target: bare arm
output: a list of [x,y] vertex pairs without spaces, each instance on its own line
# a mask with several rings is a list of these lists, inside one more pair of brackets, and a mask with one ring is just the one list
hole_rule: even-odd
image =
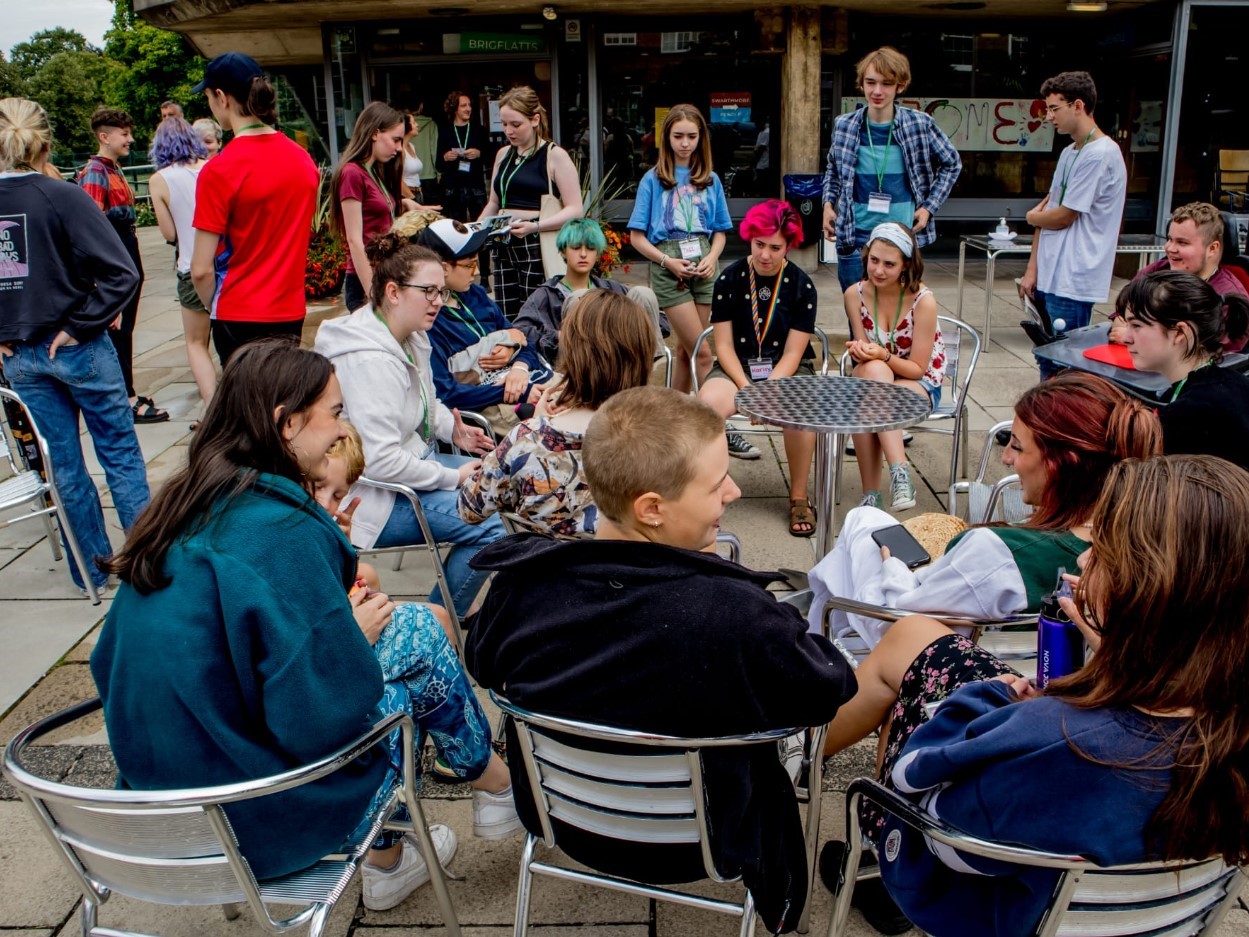
[[341,204],[344,230],[350,255],[356,275],[359,279],[365,295],[369,295],[372,279],[372,269],[366,255],[363,237],[363,220],[362,203],[356,199],[342,199]]
[[685,262],[677,258],[672,258],[665,254],[647,240],[645,231],[631,228],[630,235],[630,245],[646,259],[663,267],[675,275],[682,278],[688,278],[691,271],[685,267]]
[[1027,213],[1026,220],[1035,228],[1042,230],[1062,230],[1071,226],[1079,218],[1080,213],[1064,206],[1056,206],[1052,208],[1045,207],[1045,202]]
[[712,323],[713,335],[717,356],[717,362],[725,374],[739,389],[748,385],[750,381],[743,370],[740,362],[734,351],[735,345],[731,321],[726,321]]
[[159,173],[151,176],[149,180],[149,192],[158,227],[163,238],[168,242],[174,242],[177,238],[176,226],[170,210],[169,201],[170,194],[167,183]]
[[219,234],[196,229],[194,245],[191,261],[191,279],[197,293],[206,308],[211,309],[216,287],[214,263],[220,240]]
[[810,346],[812,333],[791,329],[787,336],[781,358],[772,370],[769,379],[775,379],[794,375],[806,351]]

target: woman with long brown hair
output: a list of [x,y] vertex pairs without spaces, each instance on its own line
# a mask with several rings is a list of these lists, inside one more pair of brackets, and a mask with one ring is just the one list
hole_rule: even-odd
[[[1243,685],[1249,662],[1249,473],[1210,456],[1166,456],[1114,465],[1090,518],[1093,542],[1083,558],[1074,598],[1060,600],[1094,652],[1082,670],[1048,684],[1042,695],[999,660],[931,619],[917,616],[899,621],[873,654],[889,661],[878,670],[902,692],[885,731],[890,743],[881,778],[921,803],[930,814],[971,836],[1084,858],[1101,865],[1221,857],[1232,865],[1249,860],[1249,700]],[[934,854],[918,834],[894,820],[879,829],[883,882],[909,920],[934,937],[1029,934],[1040,918],[1060,873],[1056,870],[1010,867],[961,853]],[[859,668],[859,694],[875,692],[884,685]],[[944,700],[928,722],[908,718],[939,698]],[[840,847],[821,857],[821,872],[837,871]],[[959,662],[934,681],[934,660]]]
[[[499,118],[509,145],[501,149],[495,159],[488,197],[480,218],[506,213],[511,216],[510,237],[501,244],[495,258],[493,290],[494,298],[507,319],[514,320],[524,302],[545,280],[539,235],[540,231],[559,231],[565,221],[583,215],[580,179],[568,153],[552,141],[547,111],[532,88],[520,85],[505,92],[499,100]],[[542,197],[547,194],[557,195],[563,204],[560,210],[546,218],[539,218]]]
[[339,238],[345,241],[348,249],[347,271],[343,288],[344,302],[350,312],[366,304],[372,283],[372,272],[365,250],[372,237],[389,232],[397,214],[415,207],[415,203],[402,198],[402,158],[407,120],[404,114],[384,102],[374,101],[364,108],[355,123],[351,139],[334,171],[331,182],[331,230]]

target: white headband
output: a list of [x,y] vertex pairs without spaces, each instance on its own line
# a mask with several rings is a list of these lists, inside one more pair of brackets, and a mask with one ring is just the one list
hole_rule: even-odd
[[871,232],[869,242],[879,239],[887,241],[897,247],[905,258],[911,258],[914,250],[912,239],[901,225],[895,222],[886,222],[876,226]]

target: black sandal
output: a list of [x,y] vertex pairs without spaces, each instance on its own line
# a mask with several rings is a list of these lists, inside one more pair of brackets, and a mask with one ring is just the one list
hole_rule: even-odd
[[132,408],[133,419],[135,424],[143,424],[158,423],[167,421],[171,418],[168,412],[157,407],[151,397],[137,396]]

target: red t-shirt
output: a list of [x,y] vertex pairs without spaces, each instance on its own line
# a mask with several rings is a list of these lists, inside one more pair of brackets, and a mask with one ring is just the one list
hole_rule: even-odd
[[[340,178],[338,197],[340,202],[353,199],[361,203],[363,226],[363,242],[367,246],[374,235],[387,233],[391,229],[394,217],[390,203],[377,182],[361,164],[353,161],[344,166]],[[356,272],[349,251],[347,267],[349,272]]]
[[222,237],[216,260],[216,286],[212,316],[223,321],[284,322],[303,318],[306,313],[304,284],[311,225],[320,176],[309,154],[281,133],[236,137],[199,171],[193,227]]

